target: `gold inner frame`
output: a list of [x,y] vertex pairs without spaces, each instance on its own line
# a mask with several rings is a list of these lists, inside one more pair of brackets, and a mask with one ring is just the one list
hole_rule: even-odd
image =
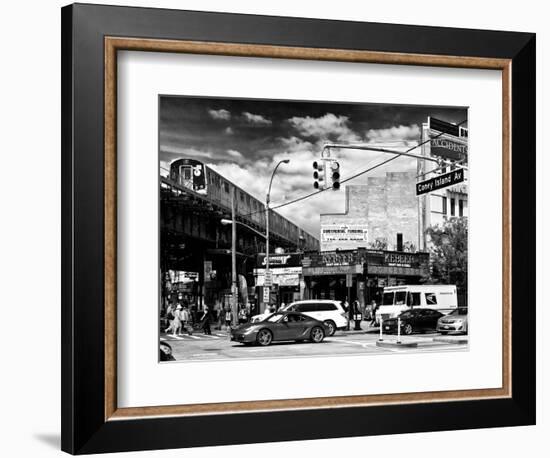
[[[503,59],[377,52],[367,51],[223,43],[111,37],[105,37],[104,106],[104,160],[105,186],[104,190],[105,242],[104,290],[105,296],[105,353],[104,408],[106,421],[134,419],[155,416],[179,416],[267,411],[328,408],[393,404],[470,400],[511,397],[511,347],[512,343],[511,326],[511,135],[511,60]],[[500,70],[502,74],[502,226],[503,234],[502,257],[502,308],[503,316],[502,339],[502,376],[503,384],[501,388],[372,395],[346,396],[273,400],[117,408],[117,355],[116,314],[117,180],[117,146],[116,142],[117,124],[117,54],[118,50],[254,57],[388,64],[487,69]]]

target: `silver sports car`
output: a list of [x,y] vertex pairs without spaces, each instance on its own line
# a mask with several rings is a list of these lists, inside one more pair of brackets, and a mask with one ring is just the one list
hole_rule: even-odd
[[310,340],[311,342],[318,343],[322,342],[328,331],[324,323],[303,314],[296,312],[277,312],[269,316],[261,322],[248,323],[235,328],[231,329],[231,340],[245,344],[251,344],[256,343],[262,346],[270,345],[274,341],[301,341]]

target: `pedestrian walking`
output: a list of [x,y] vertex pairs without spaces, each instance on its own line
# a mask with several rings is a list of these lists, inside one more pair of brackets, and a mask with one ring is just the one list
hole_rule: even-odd
[[225,316],[226,312],[224,307],[225,306],[221,305],[220,306],[218,317],[218,324],[216,329],[221,330],[223,329],[223,325],[225,324]]
[[205,305],[202,317],[201,316],[202,327],[205,335],[211,335],[210,323],[211,319],[211,314],[209,308]]
[[172,335],[175,336],[181,333],[181,327],[180,312],[182,308],[178,303],[178,305],[173,313],[172,312],[173,318],[170,322],[170,324],[166,330],[165,329],[165,334],[172,330]]
[[229,306],[225,312],[225,321],[226,329],[229,331],[231,327],[231,325],[233,318],[232,311],[230,307]]
[[376,313],[379,307],[374,299],[371,302],[371,321],[368,325],[372,327],[376,326]]
[[192,333],[192,328],[190,324],[190,315],[189,311],[187,307],[183,307],[180,313],[181,327],[182,331],[186,331],[190,336]]

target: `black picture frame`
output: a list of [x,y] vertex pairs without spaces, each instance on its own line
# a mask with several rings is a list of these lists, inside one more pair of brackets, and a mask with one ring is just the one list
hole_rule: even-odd
[[[62,450],[77,454],[326,438],[510,426],[535,424],[535,370],[536,364],[535,287],[535,100],[535,34],[526,33],[247,15],[79,4],[62,8],[62,393]],[[106,36],[372,51],[380,52],[511,59],[511,142],[512,160],[511,215],[512,336],[512,396],[505,399],[494,399],[398,404],[302,410],[105,420],[105,384],[104,157],[104,77]]]

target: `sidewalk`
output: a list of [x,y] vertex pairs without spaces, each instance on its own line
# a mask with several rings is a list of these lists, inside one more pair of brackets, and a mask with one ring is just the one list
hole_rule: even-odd
[[378,333],[379,331],[379,327],[373,327],[366,325],[362,324],[362,329],[360,330],[356,330],[355,331],[354,326],[349,330],[337,330],[333,337],[361,334],[369,334]]

